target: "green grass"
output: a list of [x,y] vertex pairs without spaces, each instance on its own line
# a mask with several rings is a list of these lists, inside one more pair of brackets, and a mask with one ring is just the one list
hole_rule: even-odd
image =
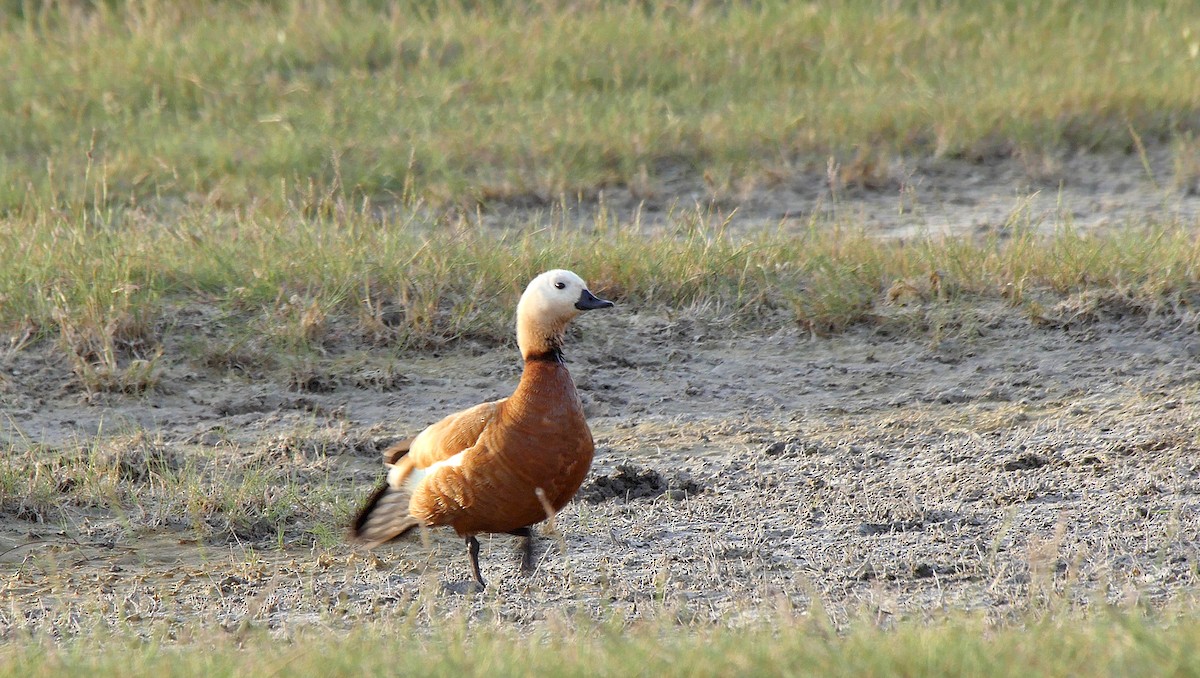
[[[524,284],[539,271],[558,266],[579,270],[597,290],[633,312],[680,313],[721,320],[735,328],[770,328],[793,323],[820,334],[894,315],[896,286],[913,290],[924,307],[988,299],[1000,300],[1039,316],[1063,299],[1103,291],[1140,313],[1171,312],[1193,302],[1200,287],[1200,241],[1186,224],[1124,228],[1105,235],[1089,234],[1064,225],[1047,234],[1017,213],[1006,226],[983,236],[881,241],[854,227],[815,226],[800,234],[769,231],[737,235],[703,212],[677,212],[666,229],[652,234],[634,224],[615,224],[603,213],[583,228],[562,221],[493,233],[464,221],[454,228],[435,229],[419,218],[384,218],[362,212],[333,217],[293,215],[277,221],[244,211],[236,218],[205,208],[183,213],[174,224],[129,217],[105,226],[0,219],[0,248],[15,256],[0,272],[1,321],[15,336],[27,331],[59,342],[88,390],[136,391],[153,386],[155,365],[166,347],[204,364],[222,366],[254,362],[253,354],[307,355],[342,346],[422,347],[473,338],[492,343],[511,340],[512,309]],[[204,309],[201,321],[187,320],[187,310]]]
[[685,171],[720,192],[737,180],[771,182],[829,154],[844,159],[839,183],[872,174],[890,154],[979,157],[1060,149],[1143,150],[1141,143],[1170,142],[1179,189],[1193,184],[1200,6],[1176,0],[1145,7],[1114,1],[1090,3],[1086,11],[1069,2],[751,3],[336,3],[313,0],[260,3],[7,2],[0,10],[0,327],[15,348],[51,338],[60,345],[85,390],[134,394],[155,388],[163,359],[258,371],[280,366],[273,356],[316,356],[349,344],[413,349],[468,339],[509,341],[513,302],[528,278],[552,265],[574,268],[630,310],[699,315],[745,327],[800,326],[822,334],[888,316],[895,291],[912,290],[924,305],[970,298],[1004,298],[1038,318],[1067,296],[1105,289],[1147,313],[1191,303],[1197,288],[1197,245],[1186,224],[1140,225],[1103,239],[1074,232],[1066,222],[1041,236],[1018,213],[1002,232],[978,238],[879,243],[851,222],[815,223],[807,233],[732,234],[714,214],[677,210],[654,235],[601,212],[590,221],[541,215],[500,234],[449,208],[520,196],[558,205],[617,184],[652,193],[659,177]]
[[61,645],[29,644],[0,647],[0,676],[47,676],[86,672],[90,675],[189,675],[228,676],[285,674],[303,676],[385,675],[478,676],[718,676],[735,675],[874,676],[1193,676],[1200,674],[1200,625],[1188,620],[1152,621],[1128,613],[1110,612],[1090,618],[1054,617],[996,628],[963,617],[926,623],[903,622],[886,631],[864,621],[839,634],[820,624],[798,618],[779,619],[771,626],[735,630],[715,628],[692,629],[689,633],[654,621],[630,627],[564,623],[557,629],[522,636],[490,626],[480,627],[450,620],[431,630],[420,631],[392,623],[334,635],[299,632],[282,641],[252,629],[206,638],[180,647],[119,639],[87,640]]
[[1131,129],[1150,142],[1194,133],[1200,102],[1200,5],[1182,0],[1142,5],[1121,0],[1008,2],[640,2],[620,1],[520,3],[466,2],[108,2],[26,3],[12,0],[0,20],[0,211],[50,210],[84,201],[104,206],[197,203],[221,207],[281,207],[301,193],[335,191],[377,202],[418,201],[464,205],[515,196],[552,200],[617,184],[650,191],[661,173],[680,169],[713,178],[776,176],[798,162],[892,154],[985,157],[1035,148],[1133,149]]

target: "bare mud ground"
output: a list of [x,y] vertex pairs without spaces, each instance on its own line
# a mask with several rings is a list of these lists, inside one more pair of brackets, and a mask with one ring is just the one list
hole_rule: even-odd
[[[464,546],[446,529],[369,552],[318,539],[298,525],[284,534],[232,534],[213,542],[180,522],[143,525],[137,511],[74,508],[66,486],[61,510],[44,515],[22,509],[21,497],[0,497],[0,638],[35,632],[66,636],[98,625],[185,639],[198,627],[347,628],[373,620],[426,621],[451,614],[524,626],[572,616],[742,624],[786,610],[824,609],[837,622],[861,615],[921,617],[959,608],[1003,616],[1061,605],[1112,603],[1195,608],[1200,572],[1200,318],[1186,309],[1151,314],[1102,293],[1065,301],[1039,319],[1000,305],[885,307],[880,323],[830,338],[811,337],[793,328],[750,334],[684,317],[662,317],[623,307],[582,318],[566,350],[598,444],[594,468],[578,497],[537,540],[537,571],[522,576],[513,537],[482,538],[486,593],[463,593],[469,573]],[[142,396],[83,396],[55,346],[41,345],[0,355],[0,443],[69,451],[106,436],[142,433],[173,456],[213,447],[244,455],[286,437],[292,445],[278,463],[305,465],[295,482],[330,482],[355,503],[380,479],[379,449],[458,408],[509,394],[520,372],[514,348],[464,346],[396,359],[369,349],[323,363],[300,385],[271,373],[254,377],[174,361],[164,366],[160,389]]]
[[[1063,153],[1027,153],[1008,158],[965,160],[934,160],[914,158],[831,159],[826,163],[798,162],[775,175],[743,180],[717,180],[674,167],[661,168],[659,182],[652,188],[613,187],[571,206],[570,212],[585,226],[591,223],[599,203],[613,219],[654,227],[669,224],[673,214],[697,208],[719,215],[734,215],[729,225],[734,230],[774,229],[797,230],[828,223],[862,227],[882,237],[907,238],[924,235],[967,234],[998,228],[1011,222],[1049,229],[1064,223],[1083,230],[1104,230],[1132,224],[1194,222],[1200,217],[1200,159],[1187,151],[1161,146],[1139,153],[1117,154]],[[497,206],[483,214],[486,223],[499,226],[528,224],[531,213],[541,212],[571,196],[547,196],[507,206]]]

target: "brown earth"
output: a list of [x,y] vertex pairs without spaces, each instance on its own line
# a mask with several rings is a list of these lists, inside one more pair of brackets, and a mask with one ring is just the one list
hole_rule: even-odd
[[[463,594],[469,574],[464,546],[448,531],[434,531],[370,553],[319,540],[300,526],[284,533],[207,535],[163,517],[147,524],[136,510],[74,507],[67,484],[58,511],[31,511],[26,500],[0,485],[0,549],[0,638],[32,632],[68,634],[99,624],[184,638],[200,625],[343,628],[376,619],[428,620],[450,615],[525,625],[577,615],[624,620],[652,617],[737,624],[786,611],[826,610],[839,623],[855,615],[924,617],[954,608],[1001,615],[1101,602],[1194,607],[1200,576],[1200,316],[1187,309],[1148,311],[1098,293],[1064,302],[1039,319],[1000,305],[881,307],[881,322],[830,338],[811,337],[794,328],[748,334],[688,318],[660,317],[627,307],[584,317],[567,349],[598,445],[594,469],[579,496],[537,540],[537,572],[522,576],[512,537],[484,538],[482,564],[491,585],[484,594]],[[362,497],[381,476],[377,450],[456,409],[508,394],[520,370],[513,348],[469,346],[394,358],[365,348],[320,363],[303,379],[215,370],[180,361],[165,364],[158,389],[144,395],[82,395],[55,346],[39,345],[0,354],[0,443],[18,450],[41,444],[49,455],[79,450],[109,436],[148,436],[164,458],[180,458],[200,448],[247,455],[286,437],[296,454],[279,456],[279,464],[306,463],[295,483],[331,483],[346,499]],[[970,193],[970,185],[947,182],[940,194]],[[1157,213],[1126,204],[1121,215]],[[1106,193],[1091,196],[1095,204],[1113,204]],[[1179,193],[1179,204],[1194,206],[1194,196]]]

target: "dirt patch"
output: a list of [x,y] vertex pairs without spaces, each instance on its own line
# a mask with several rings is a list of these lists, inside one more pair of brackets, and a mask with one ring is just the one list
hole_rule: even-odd
[[1034,453],[1023,453],[1002,463],[1003,470],[1008,471],[1033,470],[1047,465],[1049,461],[1045,456]]
[[596,504],[615,499],[629,501],[640,499],[652,499],[665,495],[672,500],[679,500],[703,492],[703,486],[683,474],[675,474],[673,478],[667,479],[658,470],[641,468],[633,464],[619,464],[611,474],[596,475],[580,489],[577,499],[592,504]]
[[[652,228],[670,225],[672,214],[699,208],[720,224],[730,214],[729,229],[803,231],[829,223],[864,228],[883,237],[909,238],[925,234],[968,234],[1022,227],[1050,229],[1066,223],[1084,230],[1121,228],[1131,223],[1193,223],[1200,215],[1200,192],[1195,187],[1195,176],[1180,173],[1180,149],[1164,146],[1149,148],[1145,156],[1135,153],[1097,155],[1085,152],[1020,153],[971,159],[895,157],[877,166],[873,180],[859,181],[846,159],[836,158],[795,162],[777,172],[773,180],[747,180],[719,186],[683,167],[662,166],[658,188],[647,191],[616,186],[567,206],[565,213],[589,226],[602,208],[608,217],[640,223]],[[537,210],[527,206],[495,204],[485,215],[485,222],[495,226],[524,225]]]

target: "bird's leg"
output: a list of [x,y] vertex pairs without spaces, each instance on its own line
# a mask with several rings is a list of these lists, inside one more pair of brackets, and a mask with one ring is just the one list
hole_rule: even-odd
[[531,572],[534,568],[534,559],[532,538],[533,534],[531,528],[527,526],[508,532],[508,534],[521,537],[522,558],[521,563],[521,572],[526,573]]
[[473,534],[466,537],[466,542],[468,549],[468,553],[470,562],[476,582],[478,583],[481,589],[486,588],[486,583],[482,577],[478,560],[479,548],[479,542]]

